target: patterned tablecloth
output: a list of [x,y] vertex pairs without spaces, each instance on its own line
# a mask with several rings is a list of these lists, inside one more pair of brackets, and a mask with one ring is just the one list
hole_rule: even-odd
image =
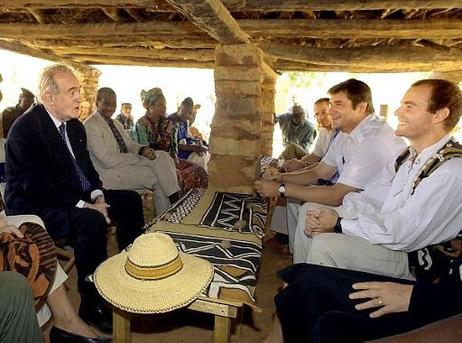
[[237,303],[246,303],[257,311],[255,296],[256,278],[261,258],[261,239],[263,235],[266,216],[266,205],[263,199],[252,195],[216,192],[212,190],[192,189],[167,211],[145,226],[148,232],[160,231],[169,234],[173,239],[181,251],[206,259],[213,264],[215,271],[214,279],[206,292],[209,297],[218,298]]

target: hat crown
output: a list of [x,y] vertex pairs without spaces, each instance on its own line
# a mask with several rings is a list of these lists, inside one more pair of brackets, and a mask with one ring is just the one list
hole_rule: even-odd
[[173,261],[178,257],[179,253],[171,237],[162,233],[147,233],[136,238],[128,253],[128,259],[134,264],[140,267],[156,267],[165,265]]

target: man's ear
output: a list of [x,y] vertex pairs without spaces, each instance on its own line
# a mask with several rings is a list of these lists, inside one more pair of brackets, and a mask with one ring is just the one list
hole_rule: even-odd
[[450,113],[450,110],[446,107],[436,111],[433,115],[433,122],[436,124],[444,122],[448,117]]
[[367,108],[368,104],[366,102],[362,102],[360,103],[356,106],[360,108],[359,109],[361,112],[362,113],[366,114],[365,113],[367,112]]
[[49,90],[48,90],[44,92],[41,97],[42,98],[42,102],[51,106],[54,104],[54,98],[53,93]]

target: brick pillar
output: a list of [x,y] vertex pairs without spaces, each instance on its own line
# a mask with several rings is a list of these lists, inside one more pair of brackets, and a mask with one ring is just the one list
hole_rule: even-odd
[[263,60],[263,52],[255,46],[248,44],[232,45],[218,46],[215,51],[215,87],[217,99],[215,113],[211,126],[210,146],[212,155],[208,166],[210,187],[222,191],[242,193],[253,193],[253,183],[259,171],[259,160],[262,150],[261,143],[262,131],[263,95],[265,94],[264,85],[266,66]]
[[78,67],[74,69],[79,80],[81,84],[81,105],[80,110],[79,119],[83,121],[87,117],[95,111],[95,107],[96,95],[98,89],[99,79],[101,72],[97,69],[93,67],[88,66],[88,68],[82,68]]
[[266,156],[272,156],[273,142],[274,121],[275,105],[275,87],[277,76],[273,69],[266,65],[263,67],[264,73],[264,77],[262,85],[262,100],[261,104],[262,108],[262,116],[261,153]]

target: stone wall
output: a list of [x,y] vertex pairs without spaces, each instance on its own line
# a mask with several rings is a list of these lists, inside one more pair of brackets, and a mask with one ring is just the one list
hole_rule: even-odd
[[79,80],[81,84],[81,104],[79,118],[82,121],[92,113],[95,111],[95,107],[96,95],[98,89],[99,81],[99,77],[102,73],[97,69],[89,66],[88,68],[82,68],[78,67],[74,69]]
[[[253,183],[259,172],[259,158],[262,153],[262,115],[274,108],[274,100],[270,98],[274,91],[274,85],[268,85],[271,78],[266,76],[270,69],[265,65],[263,52],[255,46],[249,44],[229,45],[218,46],[215,51],[215,87],[217,99],[215,113],[211,126],[210,146],[212,155],[208,166],[210,187],[227,192],[249,193],[253,192]],[[271,102],[271,106],[263,104],[267,101]]]

